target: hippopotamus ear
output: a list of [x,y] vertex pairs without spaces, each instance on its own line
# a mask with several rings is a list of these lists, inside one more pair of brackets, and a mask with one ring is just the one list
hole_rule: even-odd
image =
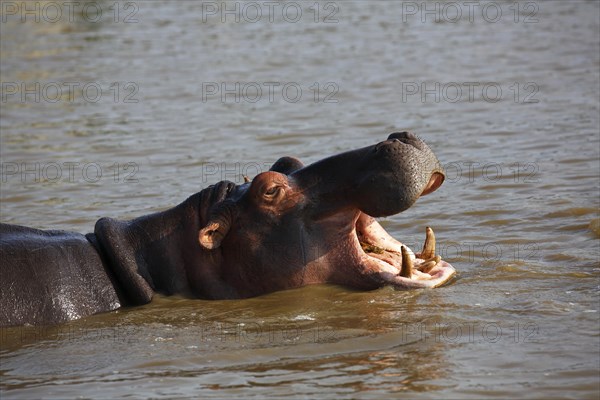
[[198,238],[200,245],[206,249],[211,250],[218,248],[228,232],[237,214],[236,210],[235,203],[228,201],[224,201],[212,212],[208,222],[202,229],[200,229]]
[[283,174],[288,175],[304,167],[304,164],[298,159],[294,157],[285,156],[277,160],[270,169],[270,171],[278,172]]
[[223,239],[229,231],[229,226],[220,223],[216,221],[212,221],[199,231],[199,242],[201,246],[208,250],[212,250],[219,247]]

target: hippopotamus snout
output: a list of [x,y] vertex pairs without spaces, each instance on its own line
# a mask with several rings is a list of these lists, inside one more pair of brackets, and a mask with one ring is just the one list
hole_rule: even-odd
[[[437,189],[444,181],[444,174],[442,166],[428,145],[411,132],[399,132],[390,134],[388,139],[377,144],[337,155],[323,160],[298,170],[292,174],[293,179],[302,187],[310,186],[314,204],[319,204],[319,214],[331,212],[333,208],[354,207],[373,217],[378,217],[394,215],[411,207],[420,196],[430,193]],[[324,173],[328,179],[323,180]],[[330,204],[323,208],[324,203]]]
[[388,139],[374,146],[367,161],[356,175],[361,178],[357,183],[357,205],[363,212],[376,217],[393,215],[403,211],[412,206],[421,195],[430,193],[439,187],[443,182],[445,177],[442,166],[428,145],[411,132],[400,132],[391,134]]

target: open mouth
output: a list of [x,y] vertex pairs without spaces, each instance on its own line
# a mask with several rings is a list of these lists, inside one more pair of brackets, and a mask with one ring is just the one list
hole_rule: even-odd
[[355,224],[355,245],[361,249],[360,257],[364,267],[372,273],[377,274],[381,279],[397,288],[433,288],[438,287],[446,283],[456,274],[456,270],[448,263],[442,260],[440,256],[435,254],[435,238],[433,230],[427,226],[426,231],[426,237],[423,249],[420,253],[415,254],[412,250],[395,239],[373,218],[360,211]]

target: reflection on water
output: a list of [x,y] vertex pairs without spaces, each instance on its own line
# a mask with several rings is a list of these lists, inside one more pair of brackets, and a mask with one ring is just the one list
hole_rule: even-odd
[[[445,165],[448,177],[443,187],[402,214],[381,221],[387,230],[410,246],[420,248],[424,226],[435,226],[440,253],[460,271],[452,285],[432,291],[397,292],[388,288],[365,293],[327,286],[309,287],[241,301],[214,302],[160,297],[147,306],[120,310],[55,327],[6,328],[0,331],[0,384],[3,397],[154,397],[304,396],[337,398],[352,397],[499,398],[595,398],[600,390],[598,353],[599,221],[599,7],[597,2],[482,2],[472,18],[451,22],[451,14],[422,19],[419,2],[352,2],[306,3],[298,22],[289,13],[248,23],[249,14],[222,19],[220,3],[178,2],[90,2],[81,2],[71,20],[22,22],[3,2],[0,47],[2,98],[0,113],[2,173],[0,210],[2,222],[89,232],[99,217],[131,218],[172,206],[219,179],[242,182],[242,175],[255,175],[282,155],[294,155],[306,162],[379,141],[390,131],[409,128],[422,135]],[[490,23],[480,12],[485,4],[503,10],[500,20]],[[104,12],[96,23],[95,6]]]
[[[232,389],[256,386],[265,394],[279,391],[278,386],[291,379],[308,393],[319,393],[319,386],[328,387],[332,394],[352,393],[357,390],[398,391],[422,391],[438,386],[429,381],[448,378],[448,365],[444,354],[449,344],[444,342],[447,335],[452,341],[457,338],[454,328],[440,325],[434,312],[425,320],[397,305],[415,305],[418,296],[411,293],[395,293],[389,290],[367,294],[349,292],[339,288],[317,286],[243,301],[229,302],[197,301],[160,297],[150,306],[103,315],[55,327],[5,328],[3,347],[10,354],[5,360],[15,374],[35,375],[35,384],[51,384],[58,374],[74,388],[78,388],[93,376],[96,381],[111,381],[118,375],[117,393],[127,393],[127,386],[142,373],[149,379],[160,377],[167,380],[184,377],[194,378],[198,384],[213,389]],[[22,386],[22,382],[6,377],[2,382],[9,388]],[[45,350],[41,353],[30,354],[39,345]],[[403,320],[398,322],[395,315],[401,311]],[[82,364],[81,354],[91,355]],[[128,352],[127,360],[122,359],[122,352]],[[331,313],[331,307],[336,307],[336,316]]]

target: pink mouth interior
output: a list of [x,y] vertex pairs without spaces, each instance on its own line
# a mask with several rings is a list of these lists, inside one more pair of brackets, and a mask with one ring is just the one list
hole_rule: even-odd
[[442,260],[426,273],[419,269],[426,260],[420,258],[420,254],[416,254],[406,246],[413,263],[411,278],[400,276],[400,272],[402,268],[402,261],[401,248],[403,244],[392,237],[385,230],[374,218],[360,212],[356,222],[354,235],[357,245],[362,250],[362,259],[367,268],[377,273],[391,284],[399,288],[431,288],[438,287],[446,283],[455,275],[456,271],[450,264]]

